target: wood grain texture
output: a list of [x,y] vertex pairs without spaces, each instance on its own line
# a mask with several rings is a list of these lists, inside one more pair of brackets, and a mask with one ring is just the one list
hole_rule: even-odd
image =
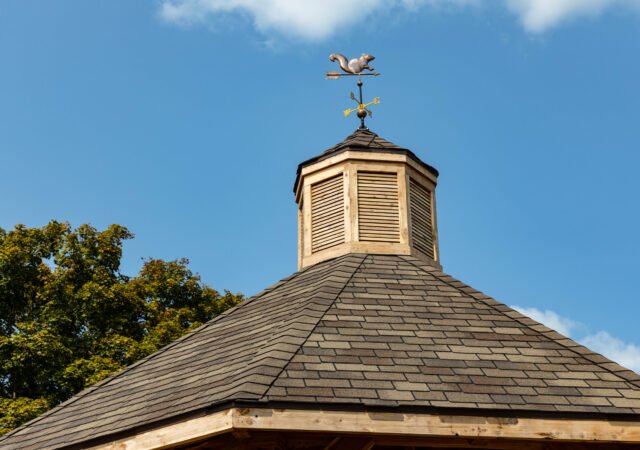
[[358,209],[358,233],[359,241],[400,243],[400,223],[398,181],[398,173],[370,172],[359,171],[357,175]]
[[345,242],[345,228],[344,195],[343,175],[339,174],[311,186],[311,252],[315,253],[336,246]]
[[435,257],[434,244],[433,221],[432,193],[412,178],[410,180],[410,203],[411,227],[412,245],[418,250],[431,258]]
[[418,414],[383,412],[325,411],[284,410],[246,408],[235,412],[233,423],[234,428],[244,429],[280,431],[301,431],[310,432],[329,431],[337,433],[354,433],[372,436],[400,436],[497,438],[506,440],[515,439],[526,439],[536,441],[599,442],[640,443],[640,421],[614,421],[590,419],[549,419],[545,418],[473,416]]
[[[213,444],[210,439],[227,432],[235,440],[252,440],[256,433],[266,433],[265,437],[273,433],[283,439],[283,432],[304,433],[299,436],[329,433],[326,448],[370,449],[374,446],[427,446],[437,448],[533,449],[537,450],[566,448],[573,449],[583,444],[585,450],[606,443],[617,449],[616,444],[640,444],[640,421],[612,421],[592,419],[564,419],[418,414],[411,413],[255,408],[232,408],[227,410],[175,423],[96,446],[91,450],[115,450],[164,449],[181,447],[192,442],[203,442],[199,447],[208,448],[203,439]],[[261,448],[277,448],[268,446]],[[466,442],[462,439],[472,439]]]

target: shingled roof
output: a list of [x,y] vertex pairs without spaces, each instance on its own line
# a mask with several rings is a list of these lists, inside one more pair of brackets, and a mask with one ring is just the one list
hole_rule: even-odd
[[517,411],[533,414],[542,411],[557,418],[573,415],[595,415],[613,419],[640,415],[640,376],[593,352],[411,256],[349,254],[308,267],[228,311],[178,341],[83,392],[0,440],[2,449],[81,447],[101,441],[125,431],[130,432],[236,402],[260,405],[325,405],[337,407],[415,408],[421,411],[490,410],[495,414]]

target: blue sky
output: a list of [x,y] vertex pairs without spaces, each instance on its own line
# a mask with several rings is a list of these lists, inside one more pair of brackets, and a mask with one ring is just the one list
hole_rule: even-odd
[[105,2],[1,0],[0,15],[0,227],[11,228],[16,222],[38,227],[53,219],[102,228],[114,222],[128,226],[137,237],[126,245],[124,271],[134,275],[144,257],[190,258],[192,267],[212,287],[252,294],[296,270],[296,209],[291,189],[297,164],[342,140],[356,128],[356,120],[342,118],[353,82],[324,80],[324,71],[335,69],[326,57],[337,50],[351,57],[367,51],[377,57],[374,65],[383,75],[365,83],[365,97],[382,97],[368,126],[383,137],[411,149],[442,172],[437,195],[442,261],[445,271],[506,303],[514,306],[640,371],[640,298],[637,292],[640,245],[639,112],[640,106],[640,0],[403,0],[391,1],[229,0],[115,1]]

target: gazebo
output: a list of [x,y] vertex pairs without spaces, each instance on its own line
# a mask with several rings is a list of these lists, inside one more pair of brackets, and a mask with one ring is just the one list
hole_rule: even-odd
[[438,172],[409,150],[388,141],[362,127],[338,145],[299,165],[294,190],[299,212],[299,271],[251,298],[156,353],[88,389],[1,439],[2,449],[281,449],[356,450],[393,448],[412,449],[640,449],[640,376],[441,272],[435,198]]

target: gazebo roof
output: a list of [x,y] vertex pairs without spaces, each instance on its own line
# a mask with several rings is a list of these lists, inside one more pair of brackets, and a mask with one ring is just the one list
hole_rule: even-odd
[[318,408],[404,410],[429,413],[483,413],[497,416],[513,414],[558,418],[577,417],[637,421],[640,414],[640,376],[511,309],[412,256],[350,254],[311,266],[285,279],[154,354],[81,393],[47,413],[0,439],[0,448],[37,448],[84,447],[239,404],[260,408],[277,405],[302,410]]

